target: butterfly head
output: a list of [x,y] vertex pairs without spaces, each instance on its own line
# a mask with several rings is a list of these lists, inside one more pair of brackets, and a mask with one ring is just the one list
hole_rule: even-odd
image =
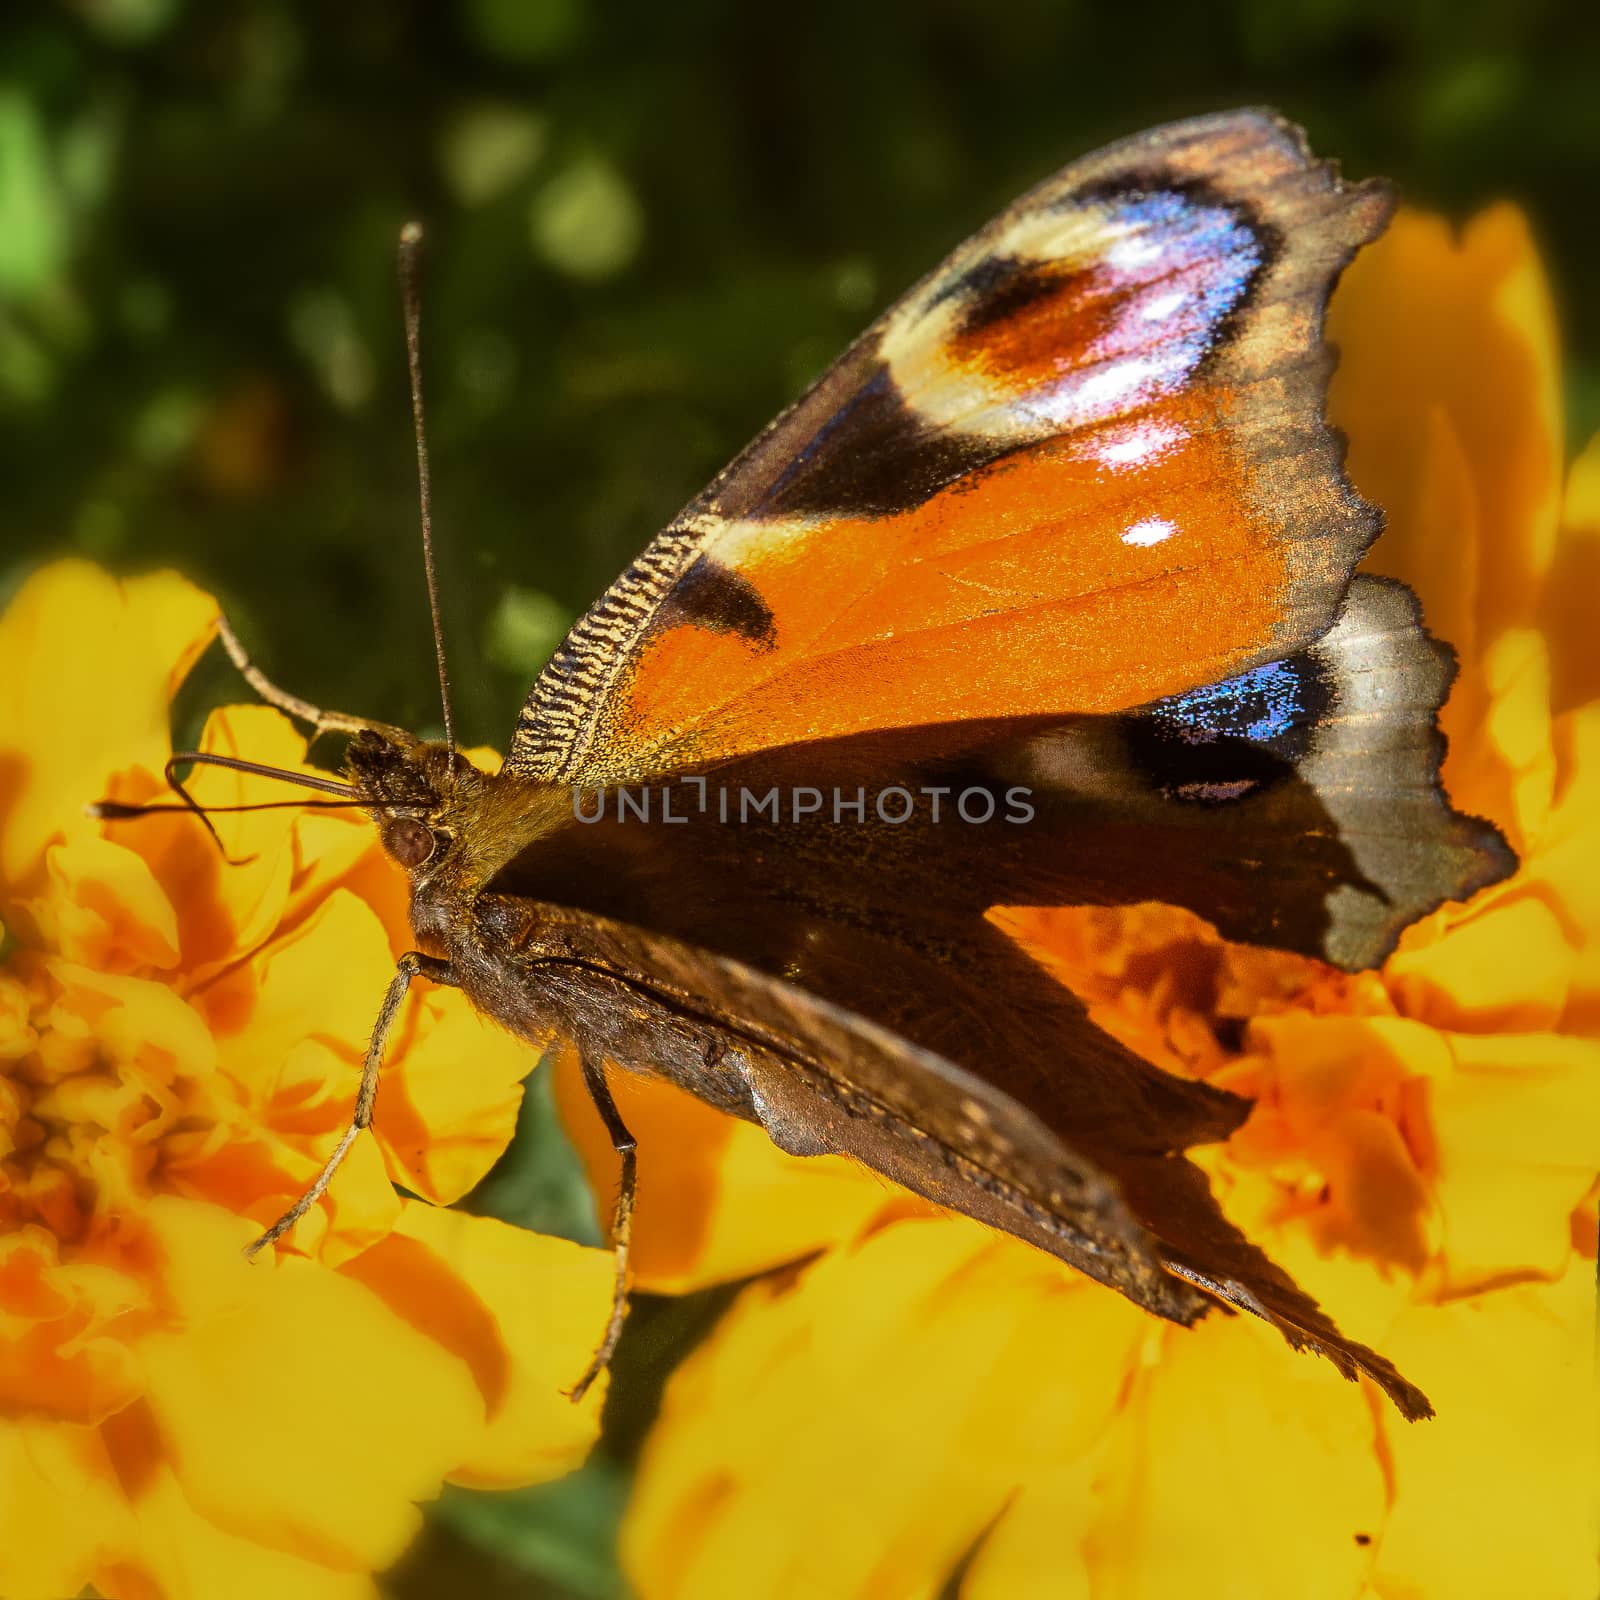
[[350,781],[378,827],[386,852],[413,876],[434,876],[444,865],[487,777],[463,756],[440,743],[424,741],[392,729],[366,729],[354,737],[346,755]]
[[438,908],[478,892],[534,836],[560,820],[565,793],[530,785],[510,775],[486,773],[443,743],[420,740],[397,729],[365,729],[350,742],[346,766],[352,787],[377,826],[386,853],[411,876],[414,920],[425,904]]

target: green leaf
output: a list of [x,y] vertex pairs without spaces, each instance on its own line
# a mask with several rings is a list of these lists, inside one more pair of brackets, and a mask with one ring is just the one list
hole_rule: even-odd
[[582,1469],[562,1480],[528,1489],[494,1493],[446,1488],[436,1509],[439,1520],[476,1545],[563,1588],[577,1600],[616,1600],[625,1592],[616,1557],[617,1532],[628,1492],[626,1476],[614,1465],[598,1457]]
[[547,1060],[529,1076],[513,1141],[498,1163],[465,1201],[467,1209],[537,1232],[596,1247],[605,1245],[584,1168],[562,1125],[554,1103],[551,1063]]
[[631,264],[643,240],[644,214],[631,187],[615,168],[599,158],[585,158],[574,163],[550,182],[535,199],[531,219],[533,243],[540,256],[558,270],[576,279],[597,280],[613,276]]
[[531,680],[539,672],[568,631],[573,618],[569,609],[541,591],[511,584],[504,590],[486,626],[485,654],[495,664]]
[[36,295],[53,283],[65,264],[67,239],[65,208],[51,165],[47,141],[32,102],[15,90],[0,90],[0,299],[27,299]]

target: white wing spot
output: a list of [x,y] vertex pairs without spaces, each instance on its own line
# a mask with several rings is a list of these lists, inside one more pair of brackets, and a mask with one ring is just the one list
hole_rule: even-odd
[[1178,530],[1172,522],[1165,518],[1151,517],[1132,525],[1121,534],[1121,541],[1128,545],[1146,547],[1158,544],[1173,536]]
[[1095,453],[1101,463],[1112,468],[1143,463],[1163,454],[1187,438],[1186,430],[1166,424],[1152,423],[1138,425],[1119,431],[1100,445]]
[[1147,238],[1135,235],[1118,240],[1107,252],[1107,260],[1115,268],[1126,271],[1146,266],[1160,257],[1162,253],[1161,245]]
[[1178,311],[1188,298],[1183,291],[1170,291],[1149,300],[1140,306],[1137,313],[1140,320],[1147,322],[1163,321]]

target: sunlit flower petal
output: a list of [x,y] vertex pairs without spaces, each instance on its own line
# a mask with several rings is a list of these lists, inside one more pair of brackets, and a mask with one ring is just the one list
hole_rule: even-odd
[[376,1290],[400,1314],[456,1354],[473,1373],[484,1403],[483,1427],[451,1474],[454,1481],[492,1489],[539,1482],[567,1471],[593,1437],[608,1378],[603,1374],[578,1406],[567,1395],[585,1368],[610,1308],[614,1272],[606,1255],[488,1219],[407,1201],[399,1226],[383,1245],[352,1263],[348,1273]]
[[[1508,205],[1488,210],[1458,231],[1441,218],[1402,210],[1383,237],[1358,255],[1342,278],[1329,310],[1328,333],[1341,355],[1330,389],[1329,412],[1350,434],[1349,470],[1359,488],[1386,510],[1389,523],[1368,561],[1371,569],[1402,578],[1423,594],[1432,617],[1432,590],[1442,578],[1441,617],[1456,629],[1446,635],[1464,654],[1486,650],[1503,630],[1530,622],[1554,553],[1562,487],[1562,437],[1556,335],[1546,280],[1523,215]],[[1418,474],[1438,474],[1443,454],[1469,465],[1474,515],[1450,541],[1441,513],[1460,510],[1461,486],[1453,468],[1441,469],[1455,483],[1444,492],[1421,493]],[[1476,577],[1469,630],[1452,602],[1463,561]],[[1440,445],[1439,429],[1448,429],[1455,445]]]
[[[31,689],[0,710],[0,886],[10,918],[0,997],[0,1594],[52,1598],[92,1586],[111,1600],[295,1593],[346,1600],[373,1594],[369,1573],[397,1556],[419,1524],[418,1507],[452,1474],[514,1486],[570,1469],[596,1436],[601,1389],[580,1408],[559,1393],[586,1367],[610,1304],[611,1257],[485,1223],[436,1224],[393,1186],[452,1200],[486,1171],[511,1139],[530,1052],[476,1020],[462,995],[421,986],[395,1033],[376,1129],[358,1139],[327,1193],[271,1257],[247,1264],[240,1250],[309,1185],[349,1120],[372,1021],[407,940],[402,885],[365,817],[331,811],[218,812],[216,841],[183,813],[104,823],[84,814],[86,800],[157,798],[167,757],[166,703],[214,627],[215,604],[173,577],[123,584],[71,562],[35,575],[0,621],[0,667]],[[306,744],[277,711],[238,707],[209,719],[202,747],[302,771]],[[285,799],[281,782],[202,766],[187,786],[208,807]],[[502,1352],[495,1382],[486,1382],[489,1350]]]
[[209,597],[172,573],[119,583],[87,563],[69,561],[28,579],[11,603],[0,636],[0,684],[28,686],[27,692],[0,695],[0,895],[11,897],[36,888],[45,848],[52,840],[93,836],[99,831],[83,814],[84,805],[116,788],[116,775],[130,769],[159,773],[169,753],[167,711],[173,693],[214,633],[216,605]]
[[1427,1428],[1408,1426],[1380,1413],[1379,1423],[1393,1476],[1393,1503],[1374,1565],[1373,1584],[1381,1596],[1550,1596],[1584,1600],[1595,1591],[1593,1487],[1600,1478],[1594,1423],[1594,1263],[1580,1258],[1556,1283],[1522,1285],[1440,1305],[1416,1306],[1389,1333],[1391,1354],[1434,1398],[1439,1415]]

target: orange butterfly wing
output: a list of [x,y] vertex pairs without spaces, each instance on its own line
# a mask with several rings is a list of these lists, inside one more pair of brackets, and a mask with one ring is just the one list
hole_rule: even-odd
[[1123,142],[1064,170],[1001,215],[882,317],[811,391],[663,532],[574,629],[529,696],[507,759],[513,772],[573,782],[625,781],[794,742],[984,716],[1112,712],[1226,677],[1310,644],[1330,627],[1351,571],[1379,524],[1342,478],[1339,443],[1322,419],[1324,303],[1340,269],[1385,223],[1388,198],[1376,185],[1344,186],[1278,118],[1251,112],[1197,120]]

